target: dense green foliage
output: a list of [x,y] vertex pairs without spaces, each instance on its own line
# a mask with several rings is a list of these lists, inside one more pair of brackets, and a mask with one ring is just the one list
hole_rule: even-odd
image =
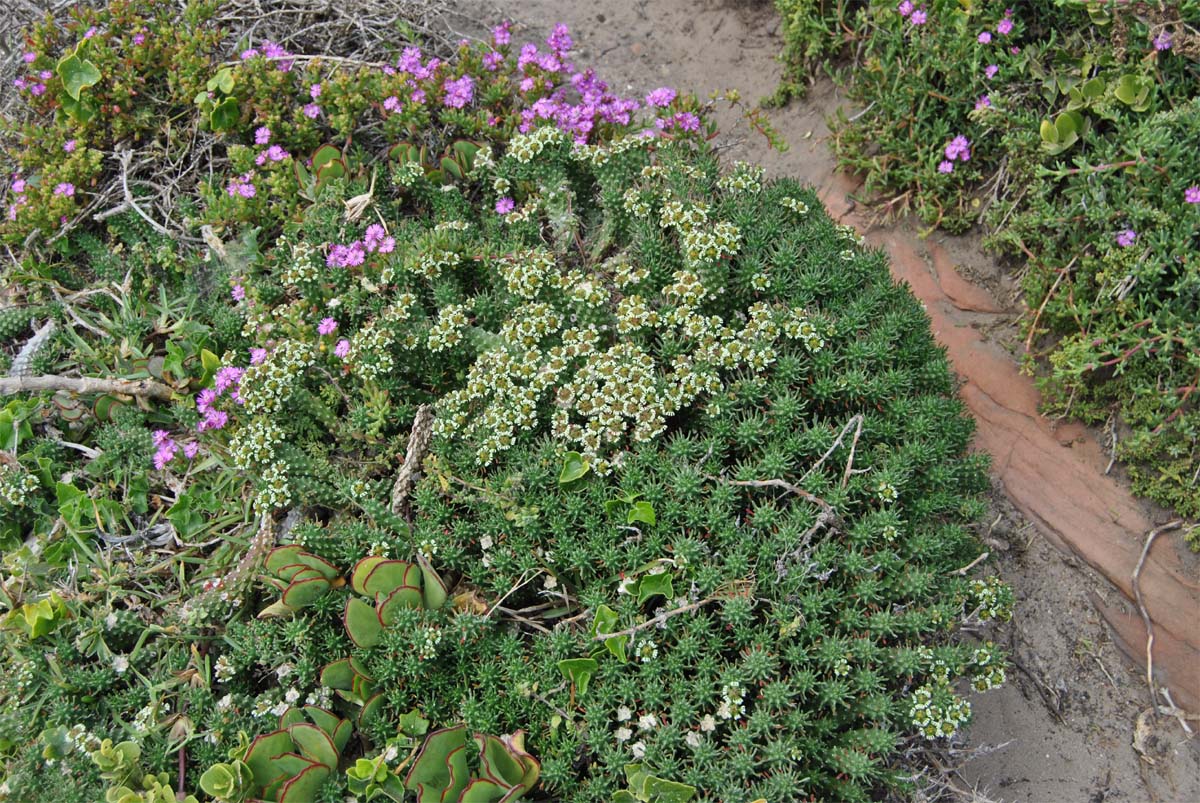
[[[911,208],[927,222],[955,232],[985,222],[991,247],[1022,260],[1029,335],[1053,334],[1041,365],[1047,410],[1101,423],[1116,418],[1117,453],[1129,462],[1136,490],[1189,516],[1200,515],[1200,415],[1195,390],[1200,381],[1197,251],[1200,239],[1200,173],[1196,164],[1200,75],[1200,5],[1192,1],[1159,3],[1046,0],[1022,4],[947,0],[923,4],[777,0],[796,75],[829,58],[863,113],[835,122],[834,144],[841,165],[865,174],[867,191],[883,198],[887,210]],[[792,83],[781,88],[781,97],[800,87]]]
[[[27,371],[153,381],[162,395],[27,393],[0,408],[0,502],[4,513],[0,648],[0,800],[167,803],[176,788],[225,801],[456,800],[870,800],[912,784],[901,757],[913,744],[954,737],[971,714],[963,693],[1003,682],[1003,657],[993,645],[964,640],[959,625],[1008,618],[1012,595],[998,581],[964,576],[982,551],[970,529],[982,511],[983,457],[966,453],[972,429],[919,302],[891,280],[884,257],[824,214],[813,191],[746,165],[722,166],[705,144],[706,123],[695,100],[658,89],[644,115],[561,64],[571,40],[559,27],[536,59],[509,50],[503,26],[494,41],[435,64],[405,55],[394,72],[324,65],[319,91],[306,67],[283,71],[250,54],[187,111],[196,126],[234,95],[239,111],[213,152],[227,154],[197,193],[189,231],[207,243],[202,254],[130,212],[70,230],[5,273],[4,351]],[[345,118],[296,110],[344,85],[343,103],[375,111]],[[17,145],[15,157],[31,184],[54,168]],[[373,147],[344,146],[341,125],[354,126]],[[414,115],[393,131],[388,113]],[[60,114],[55,125],[92,125]]]

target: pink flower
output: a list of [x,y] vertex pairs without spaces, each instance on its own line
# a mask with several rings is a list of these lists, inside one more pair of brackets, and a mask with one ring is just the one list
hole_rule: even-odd
[[321,320],[317,328],[318,333],[323,336],[329,335],[335,332],[338,327],[338,322],[334,319],[330,317],[326,317]]
[[501,23],[492,30],[494,45],[501,46],[509,44],[511,40],[510,22],[506,20]]
[[897,10],[901,17],[907,17],[914,9],[913,3],[909,0],[903,0],[898,6]]
[[218,397],[216,391],[210,388],[202,389],[197,395],[196,402],[197,411],[203,415],[207,414]]
[[152,432],[152,439],[155,446],[160,447],[171,442],[170,433],[165,430],[156,430]]
[[938,166],[938,172],[945,174],[953,172],[954,168],[953,162],[948,160],[942,160]]
[[316,119],[321,113],[320,107],[315,103],[310,103],[303,106],[302,111],[304,115],[310,119]]
[[235,366],[226,366],[217,370],[213,379],[213,386],[218,396],[222,394],[228,389],[237,385],[240,381],[246,370]]
[[1200,186],[1194,185],[1187,188],[1184,195],[1185,201],[1190,204],[1200,204]]
[[200,444],[196,441],[191,441],[184,445],[183,450],[185,456],[189,461],[195,458],[199,452]]
[[950,143],[946,145],[944,151],[946,159],[952,161],[956,159],[960,159],[964,162],[970,160],[970,142],[965,136],[959,135],[952,139]]
[[343,360],[347,357],[350,351],[350,342],[346,339],[341,339],[336,344],[333,351],[334,355]]
[[24,192],[26,187],[26,183],[24,179],[14,179],[11,185],[11,189],[14,194],[20,194]]
[[982,109],[991,107],[991,102],[989,96],[985,94],[979,97],[974,107],[977,111]]
[[260,364],[267,358],[267,350],[263,348],[250,348],[250,365],[256,365]]
[[498,214],[505,215],[513,211],[515,204],[514,199],[507,197],[502,197],[495,203],[495,210]]
[[41,83],[37,83],[29,90],[35,96],[40,96],[45,93],[46,89],[45,85]]
[[920,26],[925,24],[927,20],[927,14],[923,9],[913,10],[909,18],[910,23],[914,26]]
[[1131,229],[1127,229],[1122,231],[1117,235],[1116,240],[1117,244],[1122,247],[1128,247],[1132,245],[1136,239],[1137,235],[1135,231]]
[[447,107],[459,109],[463,108],[473,100],[474,88],[474,82],[470,75],[465,75],[456,80],[447,79],[443,84],[443,89],[446,93],[442,103]]
[[310,88],[309,93],[311,98],[314,100],[318,99],[321,95],[322,87],[320,83],[314,83]]
[[85,33],[83,39],[89,39],[94,37],[97,32],[98,28],[92,25]]
[[677,126],[684,131],[695,132],[699,131],[700,123],[699,117],[690,112],[682,112],[674,116],[674,121]]
[[38,78],[44,81],[48,80],[53,77],[53,72],[49,70],[43,70],[38,73]]
[[667,87],[661,87],[649,93],[645,99],[647,105],[661,108],[669,106],[674,100],[677,94],[674,89]]
[[1171,34],[1164,30],[1159,33],[1153,40],[1153,45],[1155,50],[1160,52],[1170,50],[1173,44]]
[[133,36],[132,42],[135,46],[139,46],[144,43],[146,38],[144,33],[138,33]]
[[995,64],[990,64],[985,69],[985,75],[989,80],[995,77],[999,70],[999,66]]
[[573,40],[569,33],[568,27],[564,23],[559,23],[554,26],[551,34],[546,41],[553,51],[559,54],[567,53],[573,46]]
[[992,40],[992,36],[991,32],[985,30],[978,35],[977,40],[980,44],[989,44]]
[[503,60],[503,55],[497,51],[491,51],[482,57],[482,62],[485,69],[492,72],[496,71]]
[[270,140],[272,135],[270,130],[267,126],[263,126],[256,129],[255,134],[255,144],[260,145],[266,145]]
[[398,96],[392,95],[385,99],[383,103],[383,108],[387,111],[395,113],[400,111],[401,106]]
[[997,23],[997,32],[1001,35],[1008,35],[1013,30],[1014,24],[1012,20],[1006,17]]
[[424,104],[426,100],[426,92],[421,89],[416,89],[410,96],[410,101],[415,104]]
[[67,197],[72,197],[75,193],[76,188],[71,182],[63,182],[56,185],[56,186],[52,194]]
[[28,64],[36,60],[37,54],[33,52],[26,52],[23,56],[23,61]]
[[245,291],[243,286],[239,283],[234,283],[231,289],[231,296],[235,301],[240,302],[245,299]]
[[213,409],[209,409],[197,426],[197,431],[203,431],[224,428],[228,422],[228,413],[220,410]]

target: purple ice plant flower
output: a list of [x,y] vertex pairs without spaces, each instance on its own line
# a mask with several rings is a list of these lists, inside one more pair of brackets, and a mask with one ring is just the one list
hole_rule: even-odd
[[356,241],[347,245],[336,244],[332,245],[326,260],[327,267],[350,267],[362,265],[365,259],[365,247],[362,241]]
[[322,89],[321,83],[315,83],[310,86],[309,92],[310,96],[314,101],[321,97]]
[[653,107],[664,108],[668,106],[673,102],[677,95],[674,89],[667,87],[661,87],[650,92],[645,99],[646,104]]
[[59,196],[70,197],[74,196],[76,189],[72,183],[68,182],[63,182],[56,185],[53,194]]
[[231,197],[253,198],[256,194],[256,189],[252,181],[252,177],[250,173],[245,173],[230,180],[227,186],[227,194]]
[[302,106],[302,112],[308,119],[315,119],[321,115],[321,108],[315,103],[310,103]]
[[254,347],[250,349],[250,365],[257,365],[262,363],[267,357],[267,349]]
[[144,43],[146,38],[144,33],[139,32],[132,37],[132,43],[136,46],[140,46]]
[[218,396],[224,394],[226,390],[236,387],[245,373],[245,369],[234,366],[226,366],[217,370],[214,376],[213,386]]
[[909,16],[910,23],[914,26],[923,26],[927,21],[927,12],[923,9],[916,9]]
[[509,197],[500,197],[495,204],[495,211],[501,215],[506,215],[514,210],[515,204],[514,200]]
[[192,460],[199,454],[200,445],[198,441],[190,441],[183,446],[183,451],[185,456],[188,460]]
[[965,136],[959,135],[953,138],[950,143],[945,146],[944,153],[947,160],[953,161],[959,159],[964,162],[970,160],[970,142]]
[[244,300],[246,295],[244,287],[239,283],[232,284],[231,292],[231,296],[236,302],[240,302]]
[[901,17],[907,17],[914,9],[913,3],[909,0],[904,0],[897,6],[897,11]]
[[1194,185],[1189,187],[1185,190],[1184,197],[1185,201],[1190,204],[1200,204],[1200,185]]
[[26,52],[23,56],[23,61],[28,64],[36,60],[37,56],[36,52]]
[[318,324],[317,330],[320,335],[325,336],[332,334],[338,329],[338,323],[333,317],[325,317]]
[[456,80],[446,79],[442,86],[445,93],[443,104],[451,108],[462,109],[473,100],[474,92],[474,82],[470,75],[465,75]]
[[491,51],[482,56],[482,62],[485,69],[492,72],[496,71],[503,60],[503,55],[497,51]]
[[40,96],[44,94],[46,90],[45,84],[41,83],[37,83],[31,87],[30,92],[35,96]]
[[977,40],[980,44],[989,44],[992,40],[992,36],[991,32],[985,30],[978,35]]
[[1137,233],[1131,229],[1127,229],[1120,232],[1116,237],[1117,244],[1123,248],[1131,246],[1136,241]]
[[974,107],[976,111],[991,107],[992,104],[988,95],[985,94],[980,96],[976,102]]
[[492,29],[493,41],[496,46],[501,46],[508,45],[511,40],[511,23],[506,20]]
[[343,360],[349,355],[350,349],[350,341],[346,339],[340,339],[335,346],[333,351],[334,355]]
[[401,108],[401,104],[399,98],[395,94],[385,99],[383,103],[383,108],[387,111],[394,113],[399,112]]
[[953,162],[948,160],[942,160],[937,167],[939,173],[947,174],[953,172],[954,168]]
[[268,144],[271,138],[272,134],[269,128],[265,126],[263,126],[256,129],[254,139],[256,145],[264,145]]
[[1171,35],[1166,30],[1162,30],[1153,40],[1153,45],[1155,50],[1161,52],[1171,50],[1173,42]]
[[985,69],[985,74],[986,78],[991,79],[995,77],[999,71],[999,66],[995,64],[990,64]]
[[19,178],[15,178],[12,182],[11,189],[14,194],[20,194],[24,192],[26,188],[26,180]]
[[1010,18],[1006,17],[997,23],[997,33],[1001,35],[1009,35],[1013,29],[1014,25],[1013,21]]
[[568,27],[562,23],[558,23],[554,27],[546,42],[556,54],[564,54],[573,48],[573,40],[569,33]]

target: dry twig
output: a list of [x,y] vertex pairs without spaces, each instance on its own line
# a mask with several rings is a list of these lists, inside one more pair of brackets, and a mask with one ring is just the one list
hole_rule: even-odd
[[111,394],[170,401],[175,392],[168,386],[151,379],[134,380],[83,377],[79,378],[54,375],[42,375],[38,376],[0,377],[0,396],[24,392],[65,391],[80,394]]
[[1139,582],[1142,569],[1152,546],[1156,538],[1163,533],[1177,529],[1182,525],[1182,520],[1177,519],[1152,530],[1147,537],[1139,559],[1131,578],[1131,583],[1137,605],[1147,633],[1146,654],[1146,680],[1150,692],[1152,708],[1156,710],[1158,705],[1157,692],[1153,677],[1153,659],[1152,650],[1154,642],[1154,632],[1152,622],[1144,603]]

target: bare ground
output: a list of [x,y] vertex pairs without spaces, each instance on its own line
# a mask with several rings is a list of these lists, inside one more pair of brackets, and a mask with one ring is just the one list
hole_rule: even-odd
[[[818,187],[834,215],[863,229],[874,244],[888,249],[902,277],[927,304],[936,329],[964,378],[964,396],[981,421],[977,445],[996,454],[992,511],[981,531],[993,554],[992,568],[1012,584],[1018,600],[1013,624],[1002,633],[1014,660],[1008,685],[972,699],[975,717],[966,743],[950,750],[958,766],[950,778],[962,788],[998,801],[1200,801],[1200,752],[1177,719],[1149,713],[1152,698],[1142,668],[1126,656],[1144,649],[1144,633],[1130,624],[1138,615],[1128,598],[1130,569],[1147,532],[1164,514],[1132,501],[1116,479],[1104,475],[1101,433],[1074,425],[1057,426],[1036,415],[1036,391],[1016,370],[1020,305],[1011,270],[981,250],[979,236],[921,238],[918,224],[906,219],[881,224],[852,197],[857,182],[835,173],[825,119],[844,104],[836,85],[818,79],[804,99],[769,115],[791,146],[787,153],[776,153],[729,108],[717,113],[727,158],[754,160],[776,175],[793,175]],[[591,65],[620,92],[640,95],[663,84],[707,95],[735,88],[750,105],[773,91],[780,77],[778,18],[766,0],[495,0],[487,3],[463,3],[480,21],[513,19],[521,41],[541,40],[556,21],[568,23],[576,39],[576,61]],[[1147,562],[1142,588],[1165,589],[1152,606],[1161,639],[1175,638],[1183,651],[1159,683],[1170,681],[1178,696],[1200,696],[1194,671],[1197,634],[1196,561],[1169,538],[1160,538]],[[1126,624],[1124,640],[1117,643],[1097,605],[1107,606],[1110,620]]]

